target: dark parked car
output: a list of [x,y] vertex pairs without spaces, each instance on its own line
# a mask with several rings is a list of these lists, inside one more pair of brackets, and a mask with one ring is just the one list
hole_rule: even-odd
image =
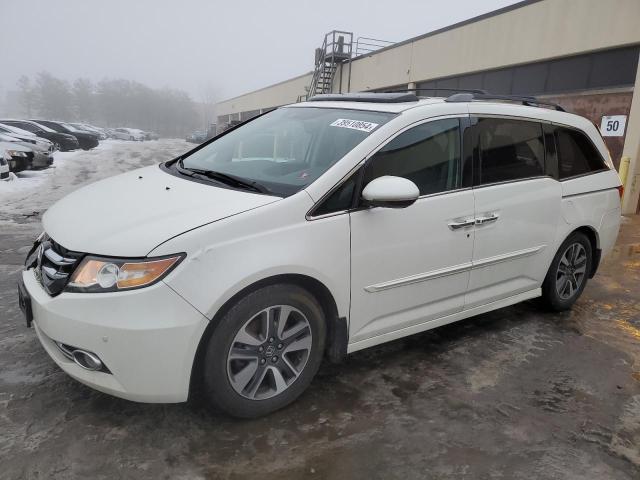
[[77,138],[80,146],[83,150],[89,150],[99,145],[99,139],[98,135],[84,131],[81,131],[73,126],[63,122],[44,120],[31,120],[33,121],[55,130],[56,132],[68,134],[72,135]]
[[23,129],[36,134],[39,137],[44,138],[53,142],[57,149],[61,151],[68,151],[78,149],[79,145],[78,139],[72,135],[64,133],[60,133],[48,127],[32,121],[23,120],[1,119],[0,123]]

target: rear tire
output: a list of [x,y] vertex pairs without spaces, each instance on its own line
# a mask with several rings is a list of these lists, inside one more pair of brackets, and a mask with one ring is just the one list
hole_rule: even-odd
[[586,235],[580,232],[573,232],[561,245],[550,266],[542,286],[542,296],[541,301],[546,308],[557,312],[569,310],[582,293],[587,283],[592,266],[592,245]]
[[225,313],[209,339],[204,357],[203,374],[205,396],[211,404],[229,415],[242,418],[253,418],[265,415],[284,407],[297,399],[310,384],[322,361],[326,334],[326,327],[322,308],[314,296],[299,286],[288,284],[279,284],[261,288],[242,298]]

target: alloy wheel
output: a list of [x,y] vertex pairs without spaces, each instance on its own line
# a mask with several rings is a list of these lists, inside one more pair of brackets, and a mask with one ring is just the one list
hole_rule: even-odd
[[288,305],[275,305],[264,309],[248,320],[237,332],[227,356],[227,374],[231,385],[236,392],[246,398],[254,400],[266,399],[280,394],[292,385],[302,372],[308,360],[312,346],[312,333],[308,319],[300,310]]
[[584,247],[581,243],[577,242],[569,245],[563,254],[558,265],[556,276],[556,290],[559,296],[564,300],[570,299],[578,292],[584,281],[586,273],[587,261],[587,255]]

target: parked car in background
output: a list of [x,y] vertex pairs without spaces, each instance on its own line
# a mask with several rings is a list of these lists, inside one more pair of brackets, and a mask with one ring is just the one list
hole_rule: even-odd
[[34,140],[26,141],[22,140],[16,137],[0,133],[0,141],[16,144],[31,149],[27,154],[29,158],[29,164],[28,169],[38,170],[48,168],[53,162],[53,146],[49,141],[47,145],[36,144]]
[[34,134],[25,130],[0,123],[0,133],[13,137],[25,142],[36,145],[38,149],[48,151],[52,154],[56,150],[54,145],[51,141],[44,138],[41,138]]
[[201,131],[196,131],[188,135],[185,139],[186,141],[192,143],[203,143],[207,138],[207,132]]
[[134,140],[133,136],[131,134],[127,129],[123,128],[115,128],[117,129],[112,129],[111,128],[110,133],[114,139],[123,140]]
[[99,127],[94,127],[90,125],[81,123],[70,123],[71,126],[80,130],[97,135],[100,140],[105,140],[109,137],[103,130],[98,128]]
[[7,159],[5,157],[5,152],[0,143],[0,181],[7,181],[11,178],[10,175],[10,170]]
[[157,140],[160,138],[159,134],[158,134],[154,132],[144,132],[146,141],[147,140]]
[[33,121],[10,119],[0,119],[0,123],[10,126],[16,127],[33,133],[42,138],[50,140],[54,145],[55,149],[62,151],[69,151],[79,149],[79,144],[78,140],[75,136],[65,133],[60,133],[46,126]]
[[142,130],[133,128],[128,128],[128,129],[133,135],[136,141],[142,141],[146,140],[146,134],[147,133]]
[[0,135],[0,150],[3,151],[3,158],[7,161],[10,171],[14,173],[30,169],[33,156],[33,151],[32,149],[21,144],[16,140],[1,134]]
[[145,134],[140,130],[129,128],[121,127],[119,128],[113,129],[114,138],[122,140],[141,141],[145,140]]
[[83,150],[89,150],[99,145],[99,137],[95,134],[80,130],[65,122],[45,120],[31,120],[48,127],[58,132],[73,135],[77,139],[80,146]]

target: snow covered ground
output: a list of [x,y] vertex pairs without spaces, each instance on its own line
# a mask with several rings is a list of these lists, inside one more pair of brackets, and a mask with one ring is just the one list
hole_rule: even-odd
[[8,222],[21,223],[28,218],[39,217],[56,201],[76,189],[86,184],[133,169],[168,160],[194,147],[182,139],[164,139],[156,141],[133,142],[114,140],[102,141],[98,147],[90,151],[56,152],[53,167],[45,170],[19,172],[13,181],[0,182],[0,229]]

